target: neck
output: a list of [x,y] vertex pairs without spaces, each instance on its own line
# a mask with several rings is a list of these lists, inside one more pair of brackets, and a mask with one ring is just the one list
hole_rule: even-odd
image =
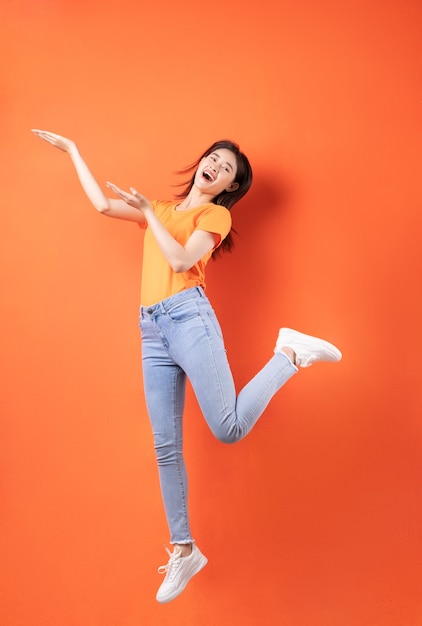
[[213,197],[209,194],[205,194],[201,192],[194,187],[193,186],[186,198],[185,198],[179,203],[178,208],[179,210],[196,208],[196,207],[213,202]]

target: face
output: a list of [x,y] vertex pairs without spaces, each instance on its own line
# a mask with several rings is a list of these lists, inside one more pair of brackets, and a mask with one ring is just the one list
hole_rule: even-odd
[[228,191],[235,191],[239,185],[234,182],[237,170],[236,156],[232,151],[225,148],[218,149],[202,159],[199,164],[195,177],[195,186],[203,193],[209,194],[211,197],[215,197],[225,190]]

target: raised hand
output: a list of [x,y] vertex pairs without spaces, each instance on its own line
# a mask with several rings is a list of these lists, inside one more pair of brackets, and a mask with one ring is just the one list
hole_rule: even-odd
[[76,144],[71,140],[65,137],[51,132],[38,129],[30,129],[34,134],[52,145],[57,148],[61,150],[69,153],[76,148]]
[[140,194],[132,187],[130,187],[130,193],[123,190],[113,183],[107,181],[106,186],[116,194],[116,195],[127,203],[130,206],[144,213],[147,209],[152,209],[151,205],[148,199],[144,196]]

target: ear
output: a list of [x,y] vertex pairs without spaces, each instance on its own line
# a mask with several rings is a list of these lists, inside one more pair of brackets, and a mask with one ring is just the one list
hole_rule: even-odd
[[226,189],[227,192],[231,192],[236,191],[239,187],[239,183],[235,182],[232,182]]

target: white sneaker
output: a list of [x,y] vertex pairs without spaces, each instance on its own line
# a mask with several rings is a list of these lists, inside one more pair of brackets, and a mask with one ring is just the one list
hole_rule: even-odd
[[276,344],[275,352],[279,352],[284,348],[290,348],[295,352],[296,358],[295,362],[297,366],[308,367],[317,361],[336,362],[341,361],[342,354],[337,347],[325,340],[298,332],[288,328],[281,328],[278,337]]
[[158,591],[156,596],[156,600],[161,603],[165,603],[174,599],[182,593],[191,578],[201,570],[208,563],[207,559],[200,551],[195,544],[192,544],[192,553],[186,557],[182,557],[180,549],[177,546],[172,554],[167,548],[165,548],[170,558],[167,564],[158,568],[158,572],[166,574],[165,578]]

